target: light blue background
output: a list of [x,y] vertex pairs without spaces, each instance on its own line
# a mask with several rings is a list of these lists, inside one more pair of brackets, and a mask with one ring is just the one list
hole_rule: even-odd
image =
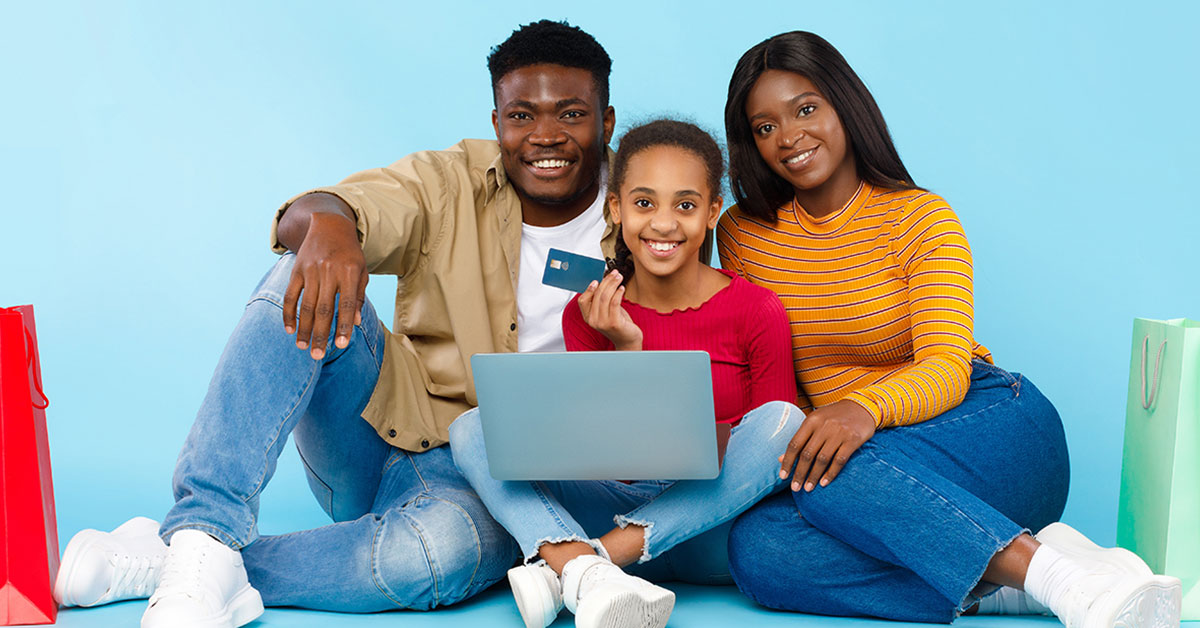
[[[5,3],[0,6],[0,260],[0,305],[36,304],[62,543],[82,527],[110,528],[136,513],[160,517],[170,505],[170,471],[213,367],[249,291],[273,260],[266,238],[273,209],[290,195],[421,149],[445,147],[463,137],[490,137],[491,96],[484,56],[518,24],[541,18],[566,18],[598,37],[614,59],[612,95],[620,129],[656,113],[683,114],[718,132],[731,67],[746,48],[781,30],[810,29],[829,39],[859,72],[881,105],[904,161],[919,183],[945,196],[962,218],[976,257],[977,336],[1006,367],[1029,375],[1060,408],[1071,444],[1073,479],[1066,520],[1103,543],[1113,542],[1132,317],[1200,317],[1194,270],[1200,219],[1193,190],[1200,131],[1196,118],[1199,4],[888,2],[593,2],[589,5],[488,3],[210,3],[203,6],[111,3]],[[262,531],[280,532],[324,523],[290,449],[263,501]],[[393,279],[375,278],[369,291],[383,319],[390,321]]]

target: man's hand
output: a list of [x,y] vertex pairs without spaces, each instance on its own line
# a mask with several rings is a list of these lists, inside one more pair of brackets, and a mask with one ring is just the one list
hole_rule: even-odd
[[835,479],[855,451],[874,435],[876,428],[874,420],[865,408],[849,400],[842,400],[815,410],[808,414],[781,457],[780,479],[793,478],[790,489],[812,491],[817,484],[824,487]]
[[[335,347],[342,348],[348,346],[354,325],[360,323],[368,277],[364,255],[358,240],[355,221],[343,212],[314,211],[310,213],[301,211],[291,223],[307,217],[308,224],[301,243],[295,248],[281,237],[282,244],[296,251],[297,256],[290,282],[284,296],[283,319],[285,331],[296,334],[297,348],[309,350],[313,360],[322,360],[332,324],[336,313]],[[295,209],[295,205],[284,214],[285,218]],[[328,195],[310,195],[334,198]]]
[[642,332],[621,305],[626,288],[621,285],[622,277],[620,272],[613,270],[599,283],[593,281],[581,296],[578,301],[584,320],[612,342],[616,350],[641,351],[643,337]]

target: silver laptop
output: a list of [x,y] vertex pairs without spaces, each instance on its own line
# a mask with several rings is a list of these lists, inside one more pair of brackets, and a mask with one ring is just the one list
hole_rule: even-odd
[[656,480],[711,479],[718,476],[729,426],[715,424],[709,354],[702,351],[592,352],[476,354],[471,360],[487,456],[493,478],[501,480]]

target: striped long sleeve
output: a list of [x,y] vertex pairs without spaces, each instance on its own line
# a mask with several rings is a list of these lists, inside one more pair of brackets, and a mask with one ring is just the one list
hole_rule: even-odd
[[792,329],[793,361],[801,389],[817,407],[847,398],[868,410],[881,428],[925,421],[960,403],[970,384],[971,358],[991,359],[988,350],[973,341],[972,257],[959,220],[942,198],[920,190],[880,190],[864,184],[843,210],[816,220],[794,205],[781,208],[775,225],[749,218],[733,207],[722,217],[716,233],[722,266],[775,291],[785,306]]

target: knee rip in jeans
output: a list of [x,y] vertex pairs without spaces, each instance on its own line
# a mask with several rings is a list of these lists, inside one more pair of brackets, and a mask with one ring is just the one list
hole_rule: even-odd
[[775,430],[771,435],[772,439],[781,432],[786,425],[790,416],[793,406],[789,404],[784,407],[784,410],[781,414],[779,422]]

